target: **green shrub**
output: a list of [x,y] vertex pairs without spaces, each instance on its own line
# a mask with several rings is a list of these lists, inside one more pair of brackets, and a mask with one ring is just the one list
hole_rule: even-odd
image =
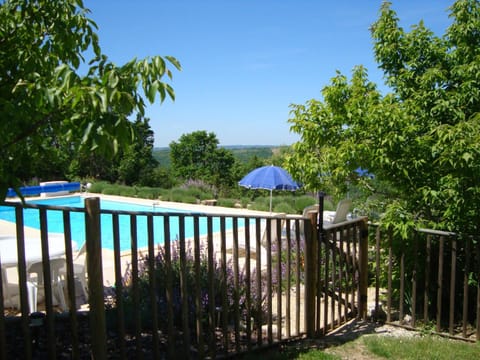
[[[270,201],[270,197],[268,196],[263,196],[256,198],[254,202],[255,203],[265,207],[267,210],[269,207]],[[273,202],[273,199],[272,200]]]
[[138,187],[136,196],[139,198],[150,199],[158,199],[160,195],[161,191],[161,189],[156,187]]
[[102,194],[109,195],[119,195],[119,191],[117,187],[114,185],[107,185],[109,186],[104,186],[102,190]]
[[327,198],[328,199],[324,199],[324,210],[333,211],[337,210],[336,209],[336,205],[334,206],[332,201],[331,200]]
[[191,204],[198,204],[199,199],[195,197],[191,196],[184,196],[181,201],[182,203]]
[[279,204],[274,206],[273,209],[274,212],[282,213],[291,214],[295,213],[295,209],[289,204],[285,202],[283,202]]
[[117,190],[119,190],[119,194],[120,196],[131,197],[137,197],[137,191],[135,187],[122,186]]
[[162,193],[162,189],[157,187],[153,188],[152,189],[152,194],[153,198],[158,199],[160,197]]
[[217,204],[218,206],[229,207],[233,208],[237,202],[235,199],[220,198],[222,199],[218,199]]
[[169,201],[185,203],[195,204],[197,203],[199,199],[189,193],[185,189],[175,188],[176,189],[171,189],[165,199],[162,195],[162,200]]
[[250,203],[250,199],[245,197],[243,197],[240,199],[240,203],[242,206],[242,208],[247,208]]
[[178,192],[173,189],[170,190],[163,195],[162,196],[162,200],[166,201],[179,202],[180,202],[182,198],[182,194]]
[[88,189],[88,192],[97,193],[103,193],[104,188],[107,187],[112,186],[107,182],[104,181],[94,182],[92,180],[90,189]]
[[210,199],[214,196],[212,195],[214,194],[206,192],[199,188],[193,187],[189,187],[187,188],[182,188],[181,190],[185,197],[189,198],[193,198],[201,200],[206,199]]
[[158,197],[156,197],[154,192],[147,190],[139,189],[136,195],[138,198],[147,199],[155,199]]
[[314,204],[317,203],[317,199],[315,199],[315,197],[307,195],[301,195],[303,196],[293,197],[292,206],[295,210],[294,213],[298,214],[302,214],[305,208]]
[[251,210],[264,211],[269,211],[269,201],[268,197],[267,199],[263,197],[259,197],[254,201],[250,203],[250,208]]
[[171,189],[167,189],[159,188],[158,195],[158,199],[165,201],[169,198],[170,190]]

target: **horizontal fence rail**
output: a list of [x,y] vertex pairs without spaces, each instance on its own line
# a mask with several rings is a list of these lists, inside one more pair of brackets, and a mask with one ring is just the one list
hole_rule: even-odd
[[374,307],[371,311],[372,318],[412,328],[422,328],[438,333],[470,340],[480,341],[480,247],[478,239],[471,237],[460,238],[454,233],[424,229],[418,229],[410,239],[401,241],[395,239],[391,231],[382,231],[380,227],[372,225],[370,247],[374,261],[374,282],[375,292]]

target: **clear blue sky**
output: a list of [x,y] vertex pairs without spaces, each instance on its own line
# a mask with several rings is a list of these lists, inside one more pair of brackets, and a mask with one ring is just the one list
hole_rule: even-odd
[[[183,134],[201,130],[215,133],[221,145],[289,145],[298,140],[297,135],[290,132],[289,118],[290,104],[302,104],[311,98],[321,99],[321,89],[328,84],[337,70],[350,77],[354,65],[363,65],[368,69],[370,79],[383,87],[382,75],[374,61],[369,27],[378,17],[381,0],[355,0],[333,1],[310,0],[111,0],[84,0],[85,6],[91,10],[90,18],[96,21],[102,49],[116,65],[121,65],[135,57],[140,58],[156,55],[172,55],[181,62],[183,70],[174,72],[172,85],[176,93],[175,103],[169,100],[149,106],[147,114],[155,134],[155,146],[167,146]],[[393,7],[406,31],[423,19],[427,27],[442,36],[450,23],[447,9],[454,0],[392,0]]]

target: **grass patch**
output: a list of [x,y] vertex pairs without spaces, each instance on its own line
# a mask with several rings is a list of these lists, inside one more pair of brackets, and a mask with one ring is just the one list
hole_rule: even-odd
[[297,358],[297,359],[306,360],[339,360],[343,359],[339,356],[331,354],[326,353],[322,350],[313,350],[309,352],[304,354],[300,354]]
[[387,359],[400,359],[404,360],[429,359],[443,360],[452,359],[463,359],[467,360],[480,359],[480,347],[479,343],[473,344],[459,341],[440,338],[434,336],[430,336],[411,338],[400,338],[380,336],[364,336],[363,341],[369,352],[379,357]]
[[289,359],[312,360],[338,360],[342,359],[373,360],[389,359],[394,360],[431,360],[452,360],[456,359],[469,360],[480,359],[480,343],[473,343],[456,340],[452,340],[431,335],[422,337],[392,337],[373,334],[361,336],[354,340],[335,345],[327,342],[322,345],[319,338],[320,347],[312,347],[312,342],[301,342],[270,350],[266,353],[250,354],[240,358],[244,360],[284,360]]

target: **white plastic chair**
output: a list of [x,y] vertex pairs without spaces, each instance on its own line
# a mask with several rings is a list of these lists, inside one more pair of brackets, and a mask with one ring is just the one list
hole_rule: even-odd
[[[2,286],[4,297],[4,306],[9,307],[20,309],[20,302],[19,285],[16,283],[9,283],[4,276],[2,282]],[[31,281],[27,281],[27,292],[29,309],[28,313],[37,312],[37,293],[38,291],[36,283]]]
[[352,200],[348,199],[343,199],[338,202],[337,206],[336,211],[324,211],[323,218],[323,222],[326,224],[335,224],[346,221],[346,218],[349,212],[352,205]]
[[[323,224],[326,225],[336,224],[345,221],[348,213],[353,202],[349,199],[344,199],[339,201],[337,205],[336,211],[323,211]],[[310,213],[319,211],[319,204],[314,204],[303,209],[303,217],[308,217]],[[304,232],[303,221],[300,226],[300,229],[302,233]]]
[[4,298],[4,306],[14,306],[13,303],[12,298],[13,294],[11,293],[10,288],[8,281],[7,270],[2,266],[1,270],[2,274],[2,287]]
[[[54,258],[49,261],[50,266],[51,278],[51,282],[53,294],[59,305],[62,310],[66,310],[67,308],[65,300],[64,289],[62,279],[59,271],[65,264],[65,258]],[[42,287],[45,292],[44,285],[43,268],[43,264],[40,260],[39,262],[35,262],[29,265],[27,269],[27,273],[29,274],[29,281],[37,287],[37,289],[42,289]],[[36,274],[36,279],[32,278],[32,274]]]
[[[80,282],[85,301],[88,301],[88,288],[86,278],[86,241],[76,254],[73,260],[73,269],[74,279],[76,279]],[[59,269],[59,273],[62,279],[66,280],[67,274],[67,268],[65,263],[64,266]]]

